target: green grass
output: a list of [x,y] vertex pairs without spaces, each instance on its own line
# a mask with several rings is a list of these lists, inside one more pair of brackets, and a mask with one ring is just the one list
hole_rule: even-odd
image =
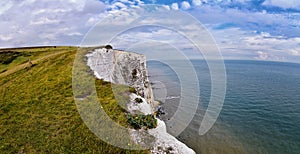
[[[135,153],[147,153],[150,151],[133,151],[121,149],[108,144],[104,142],[94,135],[84,123],[79,114],[73,98],[72,85],[72,71],[73,63],[77,49],[76,47],[60,47],[56,48],[18,49],[13,50],[16,52],[27,53],[26,57],[23,55],[16,57],[10,64],[0,64],[0,70],[12,70],[16,67],[27,62],[29,57],[32,61],[44,58],[44,59],[37,61],[33,67],[25,67],[3,76],[0,75],[0,148],[1,153],[17,153],[21,151],[25,153],[95,153],[112,154]],[[101,104],[110,117],[123,126],[127,126],[126,119],[125,110],[121,103],[129,100],[125,94],[129,92],[128,86],[120,86],[116,91],[120,93],[120,98],[115,98],[112,94],[111,85],[100,80],[96,80],[97,91]],[[47,56],[54,53],[58,53],[52,56]],[[119,105],[116,100],[121,100]]]
[[122,126],[127,127],[129,126],[127,122],[126,115],[128,113],[126,109],[126,103],[128,103],[129,99],[129,94],[130,94],[128,86],[118,85],[113,85],[110,83],[100,80],[96,79],[96,86],[98,98],[103,108],[109,117]]
[[[29,61],[29,59],[31,60],[35,60],[46,56],[50,54],[58,53],[64,51],[70,50],[73,49],[78,49],[74,47],[63,47],[51,48],[47,47],[49,48],[38,48],[20,49],[0,49],[0,73],[1,73],[9,69],[11,69],[18,65],[23,64]],[[5,58],[6,60],[13,59],[9,64],[3,64],[2,61],[5,62]],[[11,54],[6,54],[9,53]]]

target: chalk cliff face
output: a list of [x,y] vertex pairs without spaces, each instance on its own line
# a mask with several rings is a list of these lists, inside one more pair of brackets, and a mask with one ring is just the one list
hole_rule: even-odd
[[147,76],[146,61],[146,57],[143,55],[135,53],[124,52],[124,51],[103,48],[101,49],[95,49],[95,51],[87,55],[88,59],[88,65],[94,72],[97,78],[114,83],[119,84],[123,84],[136,88],[137,94],[146,99],[150,104],[154,102],[151,86]]
[[[146,57],[143,55],[135,53],[109,49],[103,48],[91,51],[87,54],[88,60],[87,65],[93,70],[95,75],[98,79],[102,79],[116,84],[123,84],[136,88],[137,94],[130,94],[131,101],[127,103],[127,108],[130,113],[135,114],[137,111],[146,114],[144,115],[153,113],[155,110],[156,103],[154,100],[152,91],[150,83],[147,75],[146,62]],[[176,139],[176,138],[167,133],[165,123],[157,118],[158,126],[154,129],[150,129],[146,132],[156,138],[152,148],[150,149],[152,153],[159,154],[168,151],[172,153],[181,154],[194,154],[195,152],[184,144]],[[139,142],[143,141],[143,130],[132,130],[131,136],[134,141]],[[144,101],[141,103],[136,103],[135,98],[139,98]],[[146,143],[138,143],[141,144],[148,144]]]

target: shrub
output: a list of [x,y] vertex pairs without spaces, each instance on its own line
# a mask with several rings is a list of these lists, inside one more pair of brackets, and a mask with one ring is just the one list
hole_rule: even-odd
[[135,88],[131,87],[129,87],[129,92],[131,93],[135,93],[136,95],[137,92]]
[[135,98],[135,102],[140,103],[142,103],[144,101],[140,98]]
[[3,64],[7,64],[11,63],[14,59],[18,57],[20,54],[19,52],[5,51],[4,52],[0,52],[0,63]]
[[110,45],[106,45],[105,48],[108,49],[112,49],[114,48]]
[[157,121],[154,116],[154,115],[149,114],[149,115],[138,114],[134,115],[129,114],[128,116],[127,114],[127,121],[130,125],[131,126],[135,129],[142,129],[140,128],[151,129],[157,127]]

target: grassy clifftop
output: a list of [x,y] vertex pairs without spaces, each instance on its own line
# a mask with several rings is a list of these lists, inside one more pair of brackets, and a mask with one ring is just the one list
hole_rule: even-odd
[[[16,153],[20,152],[27,153],[110,153],[116,154],[121,153],[148,153],[148,151],[132,151],[120,149],[110,145],[100,140],[86,127],[79,114],[73,99],[72,86],[72,70],[74,58],[77,51],[77,47],[46,47],[42,48],[33,48],[0,50],[0,112],[0,149],[1,153]],[[102,105],[110,116],[121,125],[125,125],[126,118],[121,107],[117,105],[112,93],[111,89],[108,84],[104,84],[100,81],[97,81],[97,88],[106,89],[105,96],[101,91],[97,91],[101,99],[108,99],[107,103]],[[32,64],[29,64],[29,58]]]

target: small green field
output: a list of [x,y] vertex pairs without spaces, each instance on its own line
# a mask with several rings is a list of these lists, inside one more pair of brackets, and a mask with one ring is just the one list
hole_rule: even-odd
[[[92,133],[82,120],[79,114],[74,101],[72,89],[72,70],[74,58],[78,48],[76,47],[46,47],[42,48],[6,49],[0,50],[0,126],[0,153],[98,153],[108,154],[139,153],[149,153],[149,151],[133,151],[121,149],[105,143]],[[102,89],[97,91],[101,104],[109,116],[116,122],[123,126],[128,126],[126,115],[126,110],[116,103],[116,98],[113,96],[110,83],[106,83],[100,80],[96,80],[96,89]],[[120,99],[126,102],[130,88],[127,87],[120,86],[119,91],[124,97]]]

